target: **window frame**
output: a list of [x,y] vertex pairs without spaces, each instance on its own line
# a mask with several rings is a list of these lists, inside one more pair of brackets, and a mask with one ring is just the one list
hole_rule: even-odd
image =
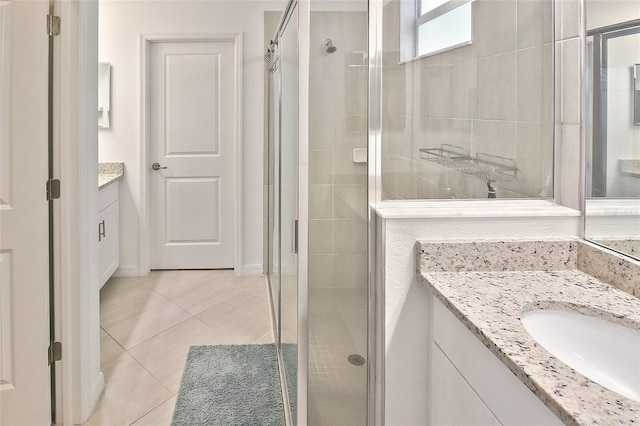
[[474,0],[450,0],[420,15],[421,4],[421,0],[414,0],[414,8],[415,18],[413,31],[414,43],[413,59],[417,59],[434,55],[472,44],[473,40],[473,11],[471,17],[471,22],[469,22],[471,37],[468,41],[461,42],[435,51],[419,54],[420,49],[419,42],[419,30],[422,25],[446,14],[468,3],[472,3]]

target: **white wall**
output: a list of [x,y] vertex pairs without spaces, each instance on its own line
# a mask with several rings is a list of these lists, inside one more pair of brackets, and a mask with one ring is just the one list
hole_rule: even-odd
[[262,272],[262,229],[263,125],[263,13],[267,10],[282,11],[286,1],[125,1],[101,0],[100,5],[100,26],[99,61],[112,63],[112,112],[110,129],[101,129],[99,135],[99,158],[100,162],[125,161],[125,178],[120,185],[120,268],[117,275],[139,275],[140,251],[139,231],[144,195],[141,185],[142,170],[140,170],[141,155],[140,76],[140,34],[164,34],[243,33],[243,39],[243,148],[243,255],[242,264],[235,267],[258,272]]

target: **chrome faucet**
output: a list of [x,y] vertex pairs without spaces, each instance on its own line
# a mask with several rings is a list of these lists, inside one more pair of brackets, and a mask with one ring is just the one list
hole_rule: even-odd
[[496,190],[494,186],[492,186],[492,182],[496,182],[494,180],[490,179],[488,179],[487,182],[488,194],[488,198],[496,198]]

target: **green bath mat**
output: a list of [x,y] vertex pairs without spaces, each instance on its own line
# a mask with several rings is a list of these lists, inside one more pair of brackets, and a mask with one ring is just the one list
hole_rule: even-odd
[[236,345],[192,346],[186,363],[172,421],[172,426],[221,425],[285,425],[275,344],[265,345]]

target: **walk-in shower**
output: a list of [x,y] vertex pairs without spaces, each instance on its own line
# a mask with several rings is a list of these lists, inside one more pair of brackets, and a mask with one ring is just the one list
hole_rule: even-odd
[[[283,381],[293,423],[324,425],[346,424],[365,425],[367,421],[367,379],[368,373],[367,338],[367,166],[366,157],[367,139],[366,102],[367,1],[343,2],[339,11],[333,11],[328,2],[307,2],[309,25],[298,28],[301,10],[295,1],[290,2],[284,14],[265,14],[265,31],[268,136],[265,152],[268,168],[267,200],[268,204],[268,270],[275,313]],[[308,243],[305,247],[297,247],[297,233],[304,228],[298,224],[306,224]],[[308,115],[298,117],[301,99],[308,100]],[[300,84],[302,68],[309,69],[304,90]],[[297,136],[302,121],[308,128],[308,137]],[[299,66],[300,56],[308,57],[308,68]],[[298,161],[301,152],[309,155]],[[333,43],[340,39],[340,49]],[[299,188],[298,181],[308,182]]]
[[[387,364],[403,357],[396,351],[388,351],[384,290],[370,259],[384,263],[370,217],[373,208],[428,204],[430,200],[461,199],[484,199],[493,204],[504,198],[554,199],[554,2],[549,0],[452,0],[326,1],[289,2],[288,14],[265,15],[265,52],[274,39],[278,64],[268,76],[269,142],[265,151],[269,169],[268,263],[287,388],[297,387],[297,399],[290,397],[290,405],[301,423],[328,425],[363,425],[385,416],[386,388],[398,390],[403,384],[396,378],[386,383]],[[297,56],[285,52],[284,39],[297,38]],[[402,370],[403,378],[425,382],[408,367]],[[286,356],[287,344],[295,345],[298,360]],[[297,380],[287,369],[293,360],[298,366]],[[286,64],[287,57],[297,59],[297,73]],[[438,28],[461,30],[456,33],[437,34]],[[397,391],[397,400],[411,404]],[[452,208],[469,208],[465,202]]]

